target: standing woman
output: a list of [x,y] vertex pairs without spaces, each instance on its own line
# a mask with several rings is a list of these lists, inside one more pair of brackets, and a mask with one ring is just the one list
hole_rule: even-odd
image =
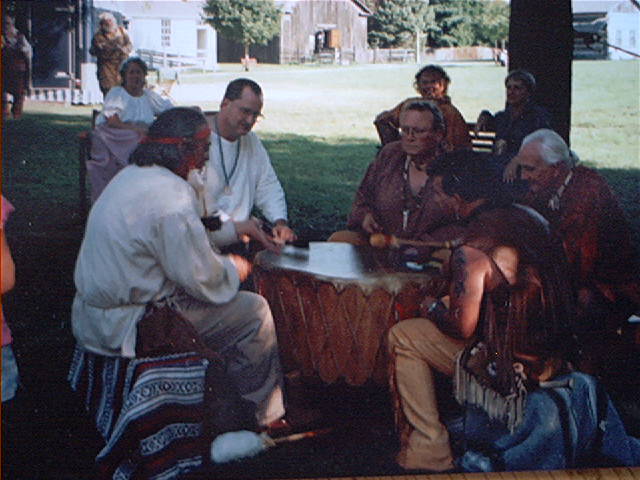
[[93,37],[90,49],[90,54],[96,56],[97,60],[97,75],[99,83],[103,96],[106,96],[111,88],[120,84],[122,80],[119,72],[119,68],[123,61],[128,57],[132,50],[132,44],[124,28],[118,26],[115,18],[111,13],[105,12],[99,16],[99,29]]
[[4,18],[2,35],[3,113],[3,117],[6,118],[9,112],[9,106],[8,96],[9,94],[13,97],[11,111],[14,119],[20,118],[22,114],[25,95],[28,93],[31,75],[31,69],[32,49],[25,36],[16,29],[13,17],[6,15]]
[[139,57],[131,57],[124,62],[120,70],[123,85],[112,88],[105,98],[103,110],[96,120],[96,127],[92,135],[90,159],[87,163],[87,170],[91,185],[91,194],[92,204],[96,200],[106,185],[117,172],[128,164],[129,156],[138,144],[157,115],[173,106],[171,101],[146,88],[147,65]]
[[468,127],[463,116],[451,102],[448,92],[448,87],[451,81],[445,70],[441,67],[436,65],[427,65],[418,71],[415,76],[414,87],[420,96],[406,99],[391,110],[380,112],[374,122],[383,146],[400,138],[399,129],[400,113],[405,106],[411,102],[422,99],[431,101],[437,105],[444,117],[447,134],[445,139],[447,143],[447,150],[461,149],[471,149],[471,141]]

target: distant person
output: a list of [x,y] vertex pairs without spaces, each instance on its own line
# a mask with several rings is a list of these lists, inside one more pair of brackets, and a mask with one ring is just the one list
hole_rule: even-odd
[[11,113],[14,119],[19,119],[22,115],[25,97],[28,93],[31,80],[31,71],[32,49],[24,35],[15,28],[15,21],[13,17],[6,15],[3,22],[2,43],[2,73],[3,95],[3,117],[7,117],[9,113],[9,102],[8,95],[12,96]]
[[[621,328],[623,334],[631,336],[627,319],[640,310],[640,277],[637,254],[632,244],[630,226],[614,194],[604,178],[594,170],[577,163],[577,158],[559,134],[549,129],[540,129],[526,136],[518,153],[513,161],[522,179],[528,182],[528,193],[524,201],[535,208],[550,221],[562,239],[570,267],[570,276],[578,297],[578,331],[589,346],[583,350],[588,358],[592,358],[591,365],[583,365],[591,373],[597,373],[609,355]],[[633,338],[627,338],[627,343],[633,343]]]
[[117,25],[115,17],[110,12],[105,12],[99,15],[99,29],[94,35],[91,43],[90,54],[97,58],[97,74],[100,90],[105,97],[111,88],[121,84],[122,80],[120,73],[120,67],[122,63],[130,54],[132,50],[132,45],[128,35],[123,27]]
[[493,116],[488,110],[484,110],[480,113],[476,122],[476,131],[488,131],[495,132],[495,139],[493,147],[494,160],[499,167],[504,168],[506,175],[510,175],[515,165],[508,163],[516,154],[525,136],[540,128],[550,128],[551,116],[546,109],[534,103],[533,96],[536,86],[536,81],[532,74],[524,70],[513,70],[505,77],[506,99],[506,108]]
[[130,57],[121,65],[120,74],[123,85],[113,87],[105,97],[102,111],[96,120],[96,128],[92,134],[90,159],[87,163],[87,170],[91,185],[91,199],[94,203],[106,185],[117,172],[129,163],[129,156],[136,147],[157,115],[173,106],[171,101],[146,88],[147,65],[139,57]]
[[[19,384],[19,377],[17,363],[12,347],[12,338],[11,331],[5,320],[3,312],[0,312],[2,316],[2,402],[8,401],[14,398]],[[13,288],[15,284],[15,268],[13,259],[7,241],[5,233],[5,224],[8,219],[9,215],[14,209],[12,205],[2,196],[2,213],[0,229],[2,247],[1,254],[1,280],[2,288],[1,292],[3,296]]]
[[428,173],[430,165],[445,151],[446,126],[442,112],[433,102],[419,99],[405,104],[400,114],[399,123],[401,140],[385,145],[368,168],[357,190],[347,222],[347,230],[333,233],[328,240],[351,243],[357,245],[368,245],[370,234],[383,233],[404,238],[423,238],[425,234],[454,220],[454,214],[449,205],[441,200],[435,193],[434,179]]
[[258,208],[272,227],[272,233],[279,243],[289,242],[296,239],[295,232],[288,226],[287,208],[284,192],[266,150],[257,135],[251,131],[261,114],[263,103],[263,95],[260,86],[251,79],[240,78],[228,83],[218,114],[213,117],[211,143],[207,164],[204,191],[204,203],[208,214],[219,211],[224,218],[229,218],[235,221],[244,221],[250,219],[253,208]]
[[413,101],[422,99],[434,102],[442,112],[446,125],[446,133],[447,149],[451,150],[463,148],[471,148],[471,141],[468,128],[464,117],[452,103],[448,93],[448,87],[451,81],[449,76],[443,68],[437,65],[427,65],[419,70],[415,76],[414,87],[421,97],[413,97],[405,100],[392,109],[378,114],[374,122],[383,146],[392,141],[400,139],[399,130],[399,116],[404,106]]

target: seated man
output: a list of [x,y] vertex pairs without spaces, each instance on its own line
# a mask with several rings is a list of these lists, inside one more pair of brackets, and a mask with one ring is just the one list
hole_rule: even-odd
[[532,74],[524,70],[512,70],[505,79],[506,105],[504,110],[492,115],[488,110],[484,110],[479,114],[476,124],[476,131],[495,131],[495,139],[493,147],[494,158],[498,166],[505,167],[505,174],[510,175],[514,167],[510,161],[516,154],[525,136],[534,131],[541,128],[550,128],[551,116],[546,109],[534,103],[533,98],[536,86],[535,78]]
[[348,231],[335,232],[328,241],[341,241],[359,245],[368,244],[369,235],[379,232],[405,238],[422,238],[429,232],[454,220],[454,214],[448,204],[434,195],[436,187],[428,172],[428,167],[445,149],[444,138],[447,130],[441,111],[431,102],[420,100],[406,104],[400,115],[401,140],[386,145],[369,167],[357,191],[347,223]]
[[[532,206],[548,219],[561,236],[570,267],[571,279],[577,292],[578,304],[578,325],[583,334],[594,337],[592,347],[609,348],[602,335],[612,340],[619,328],[624,327],[629,316],[640,309],[640,284],[636,254],[631,243],[629,225],[621,208],[607,183],[596,171],[581,165],[576,165],[576,159],[562,138],[552,130],[540,129],[527,136],[514,160],[522,179],[528,181],[529,190],[524,202]],[[601,355],[607,355],[609,351],[603,351]]]
[[277,242],[283,243],[295,240],[296,236],[287,223],[287,209],[283,190],[270,161],[269,156],[257,135],[251,131],[261,113],[263,102],[262,90],[259,85],[250,79],[240,78],[229,83],[226,90],[218,113],[213,120],[211,141],[204,188],[204,203],[208,212],[221,211],[223,217],[238,221],[248,220],[254,207],[259,208],[268,221],[273,224],[272,233]]
[[[274,324],[268,304],[261,296],[248,292],[238,292],[239,283],[248,275],[249,264],[240,257],[220,255],[210,244],[199,213],[195,191],[187,180],[193,172],[203,167],[208,155],[210,132],[203,114],[187,108],[174,108],[161,114],[150,127],[146,138],[132,154],[131,164],[120,171],[107,186],[91,210],[76,265],[74,277],[77,292],[72,305],[72,329],[79,346],[97,355],[133,358],[139,341],[137,327],[145,313],[157,307],[167,306],[176,311],[192,325],[206,346],[224,358],[227,374],[243,399],[255,406],[255,418],[258,425],[267,426],[281,419],[284,413],[281,370]],[[277,250],[274,241],[263,232],[254,221],[222,222],[219,238],[235,241],[241,233],[260,241],[267,248]]]
[[573,316],[572,292],[566,281],[562,248],[550,232],[548,223],[533,209],[514,204],[502,194],[498,177],[479,154],[460,152],[448,155],[431,172],[440,178],[438,194],[453,200],[457,212],[467,224],[462,245],[454,249],[450,262],[451,279],[449,296],[442,299],[425,298],[420,309],[425,318],[404,319],[389,331],[389,349],[393,360],[391,384],[396,400],[400,445],[397,461],[403,468],[445,471],[454,467],[448,432],[440,420],[433,377],[434,370],[449,376],[454,375],[456,357],[464,350],[465,355],[457,370],[473,364],[480,371],[491,371],[484,379],[494,394],[474,398],[466,387],[466,375],[456,372],[456,395],[459,401],[475,404],[512,426],[522,420],[521,403],[505,401],[506,396],[520,398],[523,377],[515,374],[514,366],[518,364],[532,382],[547,380],[564,368],[564,356],[570,353],[570,336],[566,326]]

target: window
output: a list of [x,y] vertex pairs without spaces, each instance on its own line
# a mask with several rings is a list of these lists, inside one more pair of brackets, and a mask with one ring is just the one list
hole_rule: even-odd
[[171,19],[161,19],[161,45],[164,47],[169,47],[171,43]]
[[616,33],[616,46],[621,46],[622,44],[622,32],[621,30],[617,30]]
[[629,45],[631,48],[635,48],[636,44],[636,31],[634,30],[630,30],[629,33]]

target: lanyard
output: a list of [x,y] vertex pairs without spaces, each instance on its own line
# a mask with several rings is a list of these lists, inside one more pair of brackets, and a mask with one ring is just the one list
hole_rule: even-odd
[[235,172],[237,167],[240,152],[241,138],[238,138],[237,141],[236,152],[234,162],[230,173],[227,173],[222,146],[221,137],[218,125],[218,120],[217,115],[214,120],[218,139],[218,147],[220,156],[220,160],[222,168],[225,181],[224,193],[227,195],[231,195],[232,191],[230,185],[230,180]]

